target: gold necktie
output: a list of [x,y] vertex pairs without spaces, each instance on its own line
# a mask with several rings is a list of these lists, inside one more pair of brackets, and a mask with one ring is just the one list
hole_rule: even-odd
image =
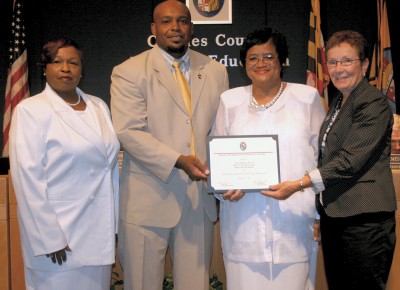
[[173,66],[175,70],[174,76],[182,95],[189,115],[190,116],[191,128],[192,133],[191,134],[191,154],[195,156],[195,148],[194,135],[192,122],[191,103],[191,95],[189,86],[186,79],[180,69],[180,62],[174,60],[173,65]]

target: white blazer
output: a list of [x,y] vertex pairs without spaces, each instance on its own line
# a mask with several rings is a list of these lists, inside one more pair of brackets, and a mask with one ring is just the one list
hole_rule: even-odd
[[[24,262],[26,267],[39,270],[53,271],[70,269],[85,266],[113,264],[114,257],[118,191],[119,168],[118,163],[119,142],[113,130],[107,105],[99,98],[84,94],[80,89],[76,90],[81,95],[99,130],[94,130],[78,116],[76,112],[61,99],[48,84],[43,92],[21,102],[14,111],[10,132],[10,163],[12,179],[18,203],[18,214]],[[44,255],[67,247],[68,244],[72,251],[67,253],[67,262],[60,265],[54,264]]]

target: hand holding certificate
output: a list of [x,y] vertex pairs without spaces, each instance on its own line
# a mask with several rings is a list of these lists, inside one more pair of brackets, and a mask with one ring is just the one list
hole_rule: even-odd
[[208,178],[208,192],[221,193],[231,189],[239,189],[244,192],[265,190],[269,190],[269,185],[280,183],[278,140],[278,135],[261,135],[259,136],[240,136],[218,137],[208,137],[207,148],[207,164],[210,169],[210,174]]

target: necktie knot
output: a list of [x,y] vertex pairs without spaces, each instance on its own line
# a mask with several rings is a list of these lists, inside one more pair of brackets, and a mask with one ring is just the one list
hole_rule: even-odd
[[174,61],[172,65],[173,65],[174,69],[180,71],[180,66],[181,62],[177,61]]

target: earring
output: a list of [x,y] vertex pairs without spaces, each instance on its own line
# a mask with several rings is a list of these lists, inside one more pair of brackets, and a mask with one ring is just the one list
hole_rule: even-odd
[[46,73],[43,73],[43,76],[46,76]]

